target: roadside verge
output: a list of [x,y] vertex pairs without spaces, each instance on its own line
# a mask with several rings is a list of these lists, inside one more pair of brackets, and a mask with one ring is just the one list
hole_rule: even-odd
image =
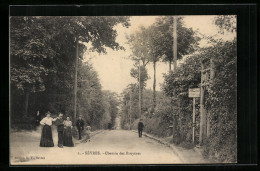
[[[148,138],[152,139],[170,148],[173,152],[183,163],[192,164],[199,164],[206,163],[204,164],[211,163],[215,163],[206,159],[202,156],[201,150],[197,149],[198,148],[186,149],[181,147],[175,146],[175,145],[168,142],[165,139],[156,137],[150,134],[143,132],[143,136],[144,136]],[[138,134],[138,131],[134,130],[130,130],[132,131]]]

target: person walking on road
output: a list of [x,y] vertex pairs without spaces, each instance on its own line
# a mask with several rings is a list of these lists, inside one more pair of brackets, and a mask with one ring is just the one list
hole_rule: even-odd
[[79,139],[80,141],[82,139],[81,135],[83,130],[84,130],[84,119],[83,121],[82,116],[79,116],[79,118],[76,123],[77,129],[78,129]]
[[55,122],[57,127],[58,137],[58,147],[63,148],[63,137],[64,127],[64,123],[63,114],[61,113],[59,113],[59,116],[57,118],[56,122]]
[[142,123],[142,119],[141,118],[138,124],[138,129],[139,137],[141,138],[142,137],[142,133],[144,126],[143,121]]

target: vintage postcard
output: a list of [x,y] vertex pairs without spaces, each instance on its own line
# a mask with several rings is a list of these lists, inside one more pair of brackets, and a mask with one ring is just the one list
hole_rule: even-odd
[[237,24],[237,15],[172,15],[154,16],[10,16],[10,145],[10,165],[87,165],[110,164],[191,164],[214,163],[237,163],[237,157]]

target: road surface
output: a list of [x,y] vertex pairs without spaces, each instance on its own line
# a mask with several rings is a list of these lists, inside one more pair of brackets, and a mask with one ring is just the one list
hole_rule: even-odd
[[71,147],[57,148],[57,135],[54,130],[53,140],[54,138],[55,147],[45,148],[47,147],[39,147],[40,135],[39,133],[12,133],[10,137],[11,147],[10,156],[11,154],[11,164],[25,165],[30,164],[50,164],[48,165],[57,164],[61,165],[72,164],[177,164],[182,162],[170,148],[146,137],[139,138],[136,132],[124,130],[113,130],[109,131],[103,131],[93,136],[90,142],[84,143],[74,140],[75,147]]

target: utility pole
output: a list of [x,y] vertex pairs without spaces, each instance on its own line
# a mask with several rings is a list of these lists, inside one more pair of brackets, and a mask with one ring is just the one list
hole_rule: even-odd
[[203,69],[205,69],[203,61],[201,61],[201,88],[200,105],[200,134],[199,139],[200,145],[202,145],[206,135],[206,115],[204,107],[204,100],[205,102],[204,98],[205,82],[204,83],[205,79],[204,74],[205,70]]
[[132,108],[132,90],[130,90],[130,114],[129,118],[130,116],[129,120],[130,124],[129,125],[130,131],[131,129],[131,122]]
[[173,43],[173,62],[174,66],[173,71],[176,71],[177,65],[177,16],[173,16],[173,40],[174,38]]
[[153,91],[153,112],[155,112],[156,108],[156,62],[153,62],[154,68],[154,76]]
[[75,69],[74,84],[74,107],[73,105],[74,111],[73,109],[74,113],[73,118],[75,124],[76,120],[77,104],[77,78],[78,62],[78,40],[76,40],[76,52],[75,65]]
[[[173,16],[173,66],[174,64],[173,72],[175,72],[177,68],[177,16]],[[176,118],[174,112],[173,115],[173,138],[177,138],[175,137],[176,133],[176,125],[177,123]]]
[[140,68],[140,59],[139,62],[139,117],[141,120],[141,77],[140,79],[141,75],[140,71],[141,73]]
[[[210,62],[210,84],[212,85],[214,83],[215,73],[215,63],[213,57],[211,57]],[[207,137],[211,136],[210,135],[210,122],[209,117],[210,113],[208,111],[207,113]]]

